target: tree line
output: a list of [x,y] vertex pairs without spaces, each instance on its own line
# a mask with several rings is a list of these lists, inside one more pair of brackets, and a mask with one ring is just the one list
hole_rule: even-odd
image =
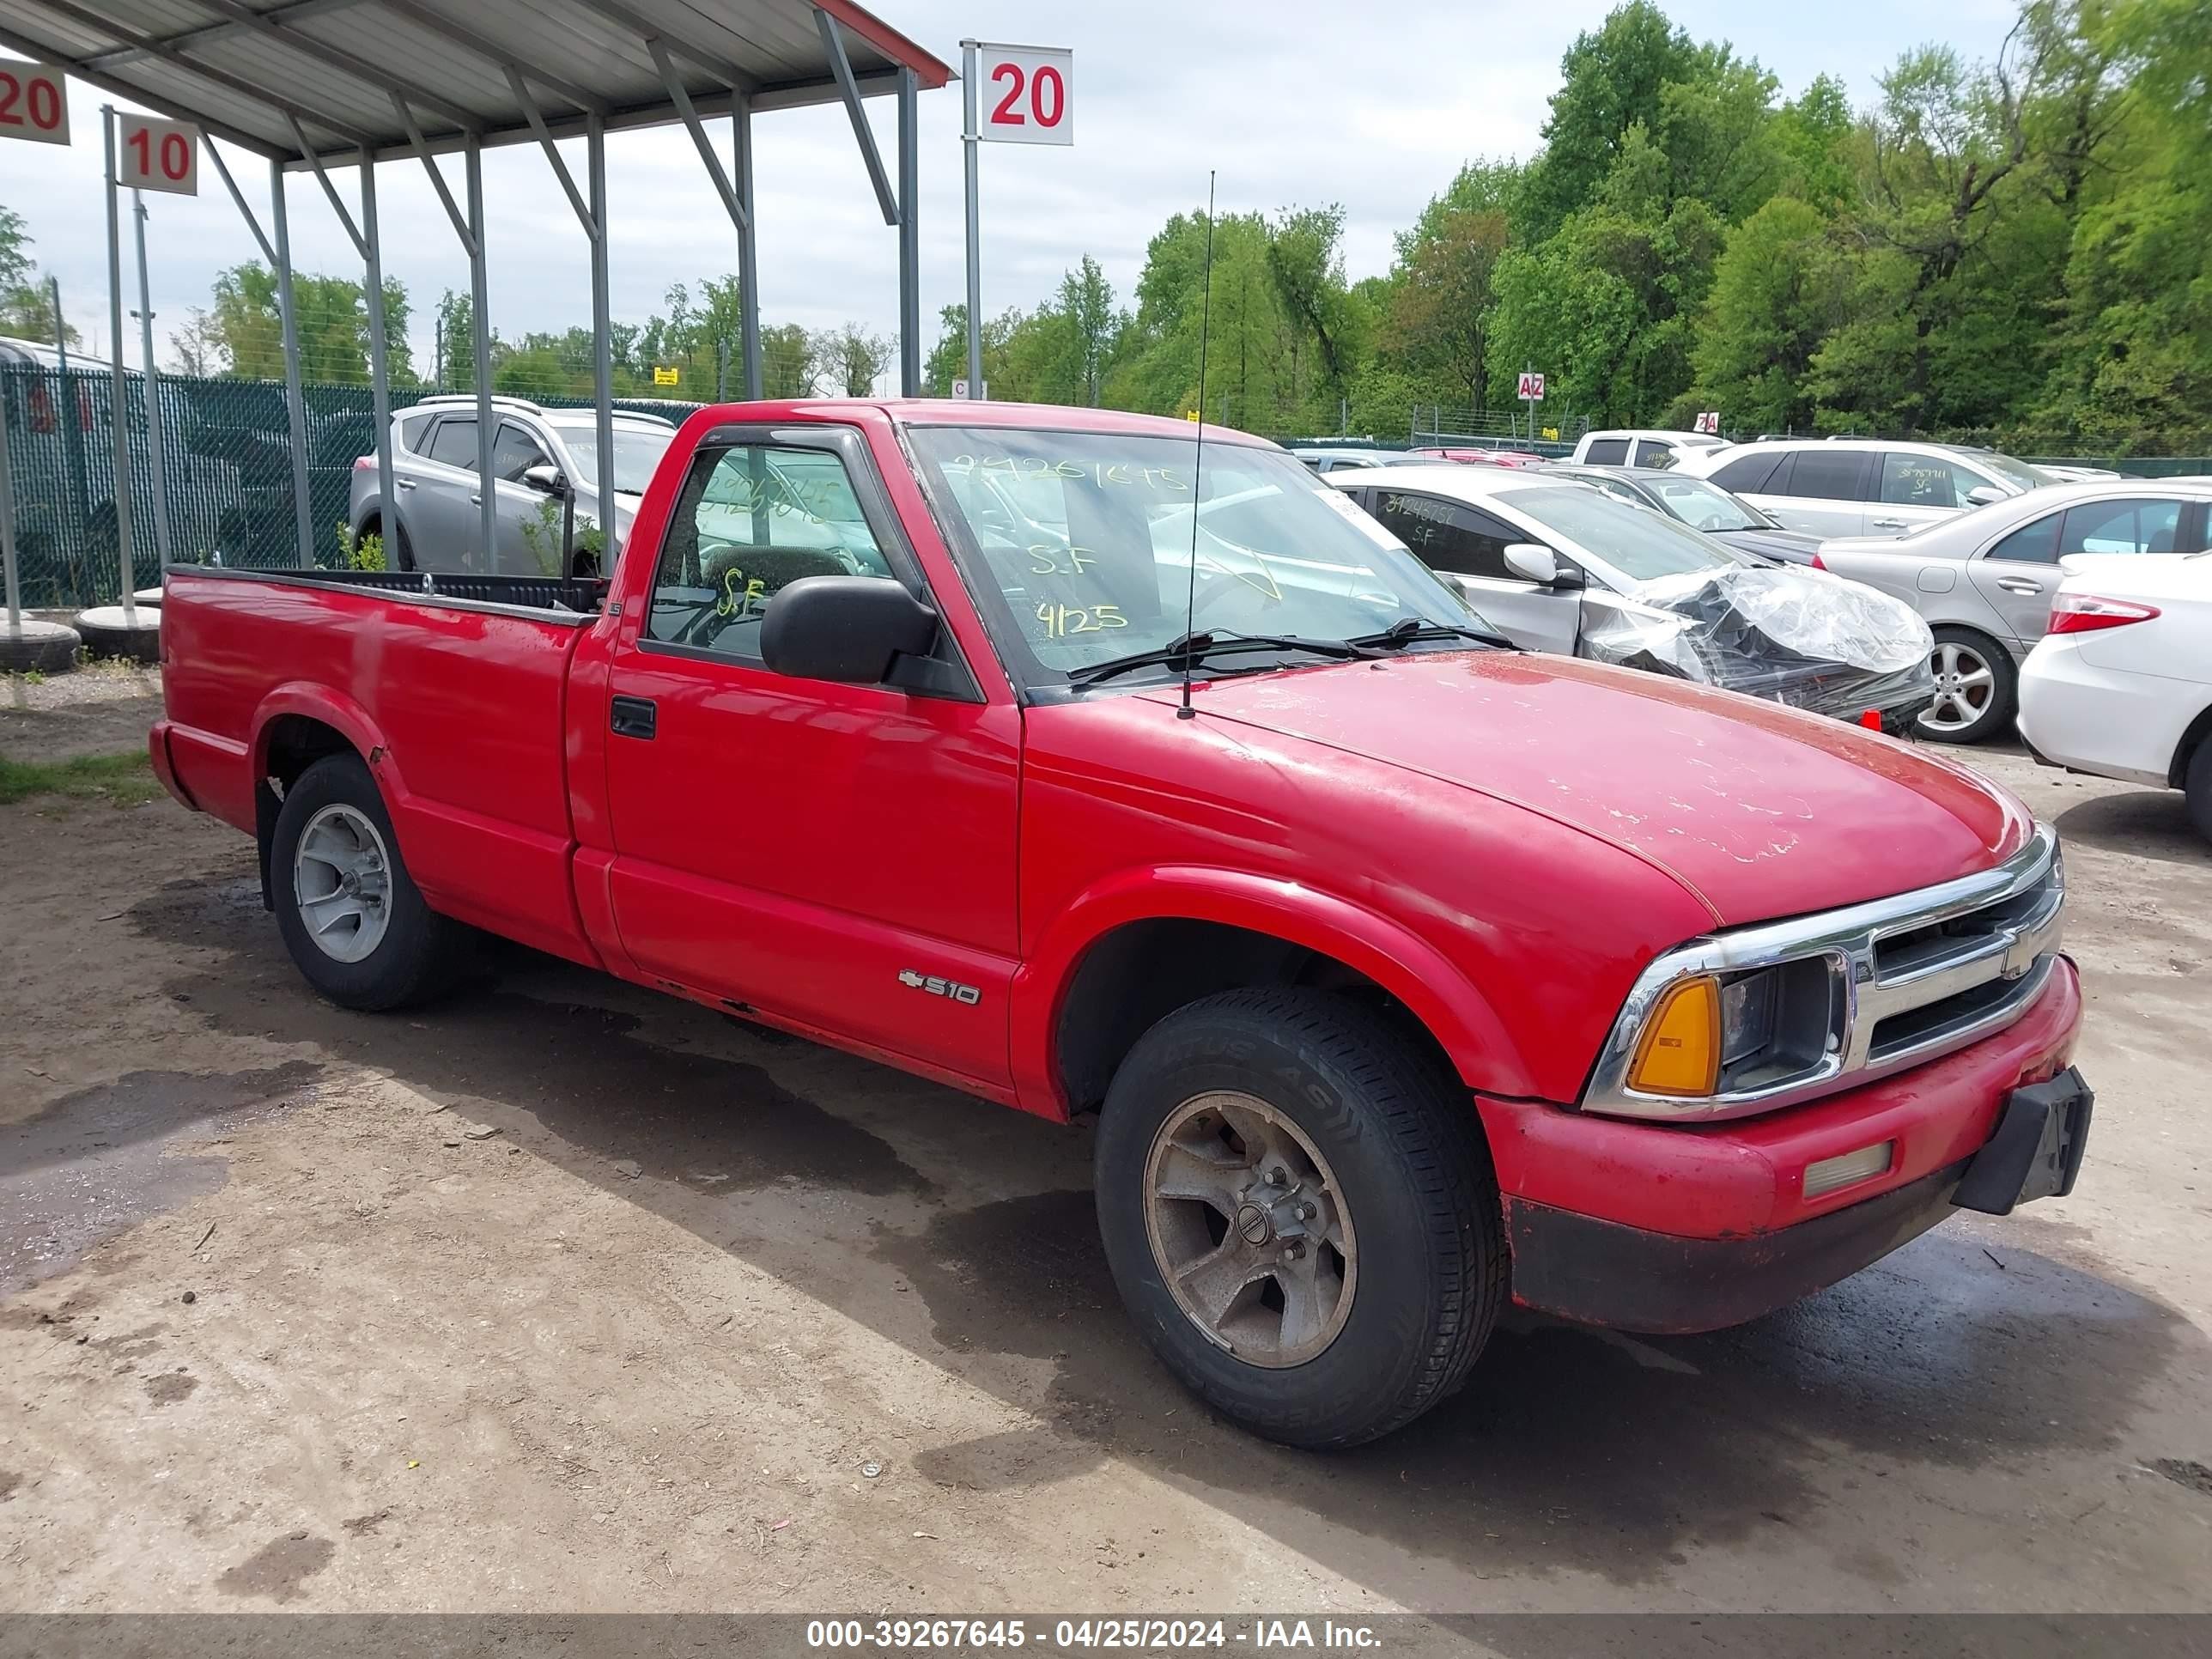
[[[1903,53],[1863,110],[1827,76],[1785,99],[1774,75],[1724,43],[1695,41],[1650,0],[1631,0],[1570,46],[1534,155],[1468,163],[1400,234],[1388,273],[1348,283],[1340,254],[1340,206],[1215,217],[1210,364],[1198,385],[1206,216],[1179,213],[1152,239],[1130,306],[1122,307],[1087,256],[1049,297],[986,322],[984,367],[993,396],[1191,413],[1273,434],[1405,433],[1425,408],[1476,422],[1510,408],[1524,368],[1547,374],[1546,420],[1680,427],[1715,409],[1729,430],[1983,435],[2023,447],[2205,453],[2212,434],[2212,9],[2197,0],[2027,0],[1995,61],[1970,64],[1948,46]],[[934,386],[965,372],[964,308],[951,306],[930,366]]]
[[[1547,374],[1547,423],[1683,425],[1714,409],[1729,431],[1853,431],[1984,437],[2019,449],[2206,453],[2212,437],[2212,8],[2197,0],[2025,0],[1997,57],[1976,64],[1939,45],[1905,52],[1862,109],[1827,76],[1786,97],[1775,76],[1724,42],[1696,41],[1650,0],[1629,0],[1566,50],[1538,150],[1528,159],[1468,161],[1399,234],[1387,273],[1346,280],[1341,204],[1170,216],[1150,241],[1133,293],[1121,296],[1089,252],[1038,301],[984,319],[983,374],[994,398],[1205,415],[1269,434],[1403,434],[1441,406],[1443,422],[1488,422],[1510,409],[1523,368]],[[612,328],[617,394],[699,398],[738,390],[737,279],[724,274],[670,287],[659,313]],[[272,378],[282,371],[272,276],[252,264],[228,270],[173,343],[181,369]],[[892,362],[892,343],[852,322],[830,330],[763,329],[768,395],[867,393]],[[308,378],[365,382],[367,317],[359,283],[310,275],[295,279]],[[495,391],[588,396],[589,328],[494,337]],[[397,382],[473,386],[469,297],[447,291],[436,307],[432,363],[410,359],[406,290],[387,280],[384,299]],[[20,220],[0,208],[0,313],[31,331],[40,307]],[[933,392],[965,375],[965,307],[949,306],[926,368]],[[1199,384],[1209,229],[1212,244],[1209,363]]]

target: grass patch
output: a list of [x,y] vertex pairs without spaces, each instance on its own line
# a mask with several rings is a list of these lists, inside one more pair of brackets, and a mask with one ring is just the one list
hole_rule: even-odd
[[17,763],[0,757],[0,805],[47,794],[57,794],[70,798],[106,799],[118,806],[136,806],[161,796],[164,791],[152,772],[147,753],[143,750],[117,755],[83,757],[47,763]]

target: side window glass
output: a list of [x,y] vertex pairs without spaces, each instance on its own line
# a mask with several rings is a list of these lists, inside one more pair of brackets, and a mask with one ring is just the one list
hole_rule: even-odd
[[1798,499],[1855,501],[1863,499],[1867,457],[1863,453],[1830,447],[1798,451],[1790,472],[1787,493]]
[[533,434],[511,422],[501,423],[494,446],[493,465],[495,478],[518,483],[528,467],[547,462],[549,459]]
[[1456,574],[1492,580],[1517,580],[1504,562],[1504,548],[1514,538],[1497,522],[1468,507],[1423,495],[1387,492],[1382,498],[1382,522],[1431,568]]
[[1781,463],[1788,459],[1787,454],[1754,453],[1731,460],[1715,471],[1711,480],[1724,489],[1739,493],[1767,493],[1774,485],[1775,476]]
[[1966,505],[1966,493],[1976,482],[1942,459],[1899,452],[1884,452],[1881,457],[1880,499],[1887,503],[1948,509]]
[[1591,441],[1585,459],[1588,465],[1620,465],[1626,462],[1628,447],[1627,441],[1617,439],[1601,439]]
[[766,446],[734,446],[702,451],[695,459],[672,516],[656,574],[646,635],[653,640],[697,647],[741,660],[759,661],[758,628],[769,600],[792,581],[818,575],[855,575],[892,580],[892,573],[862,512],[842,459],[834,452]]
[[1991,547],[1985,556],[1990,559],[2030,563],[2048,564],[2056,561],[2061,514],[2051,514],[2010,533]]
[[477,471],[479,464],[477,422],[472,418],[449,417],[441,422],[432,434],[429,459],[436,462],[469,471]]
[[2067,510],[2057,556],[2081,554],[2166,553],[2175,551],[2181,504],[2175,501],[2129,500],[2083,504]]
[[1642,466],[1656,469],[1670,468],[1674,465],[1677,458],[1675,450],[1672,445],[1647,439],[1640,443],[1637,464]]

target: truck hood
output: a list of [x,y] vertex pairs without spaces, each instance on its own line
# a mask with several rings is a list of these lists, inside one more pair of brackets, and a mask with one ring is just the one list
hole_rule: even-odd
[[[1476,792],[1579,829],[1667,871],[1727,926],[1771,920],[1896,894],[1987,868],[2021,848],[2033,822],[2018,801],[1961,769],[1853,726],[1656,676],[1565,658],[1451,651],[1225,679],[1194,689],[1200,714],[1388,763],[1416,778]],[[1165,689],[1142,695],[1173,702]]]

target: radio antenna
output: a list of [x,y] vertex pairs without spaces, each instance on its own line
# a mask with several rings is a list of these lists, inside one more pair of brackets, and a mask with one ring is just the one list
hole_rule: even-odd
[[1191,699],[1194,659],[1194,608],[1207,361],[1210,326],[1211,268],[1214,227],[1215,173],[1210,169],[1204,270],[1196,441],[1194,444],[1192,494],[1192,516],[1182,697],[1176,717],[1186,720],[1195,718]]

